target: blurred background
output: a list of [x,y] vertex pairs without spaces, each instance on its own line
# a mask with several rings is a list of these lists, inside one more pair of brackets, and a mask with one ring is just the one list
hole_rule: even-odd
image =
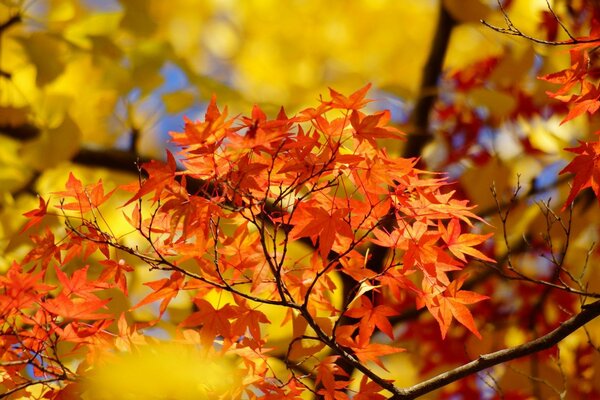
[[[421,157],[423,166],[448,173],[460,195],[481,206],[476,210],[501,233],[505,227],[515,252],[534,275],[545,276],[551,268],[542,256],[566,243],[565,236],[555,235],[554,247],[540,239],[540,232],[554,233],[536,201],[547,201],[552,208],[563,204],[570,186],[556,175],[573,157],[563,150],[591,137],[598,128],[597,118],[580,117],[561,126],[567,108],[545,94],[557,87],[536,78],[570,66],[568,47],[540,45],[523,38],[501,34],[483,25],[480,20],[505,28],[505,19],[496,0],[78,0],[0,0],[0,272],[25,254],[31,243],[18,232],[26,222],[21,213],[37,207],[37,193],[46,197],[62,188],[71,170],[86,183],[102,179],[107,188],[137,178],[136,160],[164,157],[170,131],[183,130],[183,117],[202,118],[208,99],[215,93],[219,105],[228,107],[230,115],[249,114],[253,104],[258,104],[273,117],[282,105],[289,114],[317,104],[320,94],[328,94],[328,86],[348,95],[371,81],[371,109],[391,109],[394,122],[410,136],[408,141],[384,142],[390,154]],[[492,307],[473,312],[485,319],[481,334],[492,339],[474,346],[473,351],[489,351],[494,343],[517,344],[528,338],[527,325],[534,313],[547,316],[547,329],[561,322],[555,311],[544,314],[545,306],[560,303],[564,309],[577,309],[576,301],[544,295],[544,303],[528,299],[542,294],[498,278],[482,279],[477,289],[494,295]],[[502,5],[521,32],[546,41],[567,39],[548,7],[548,3],[574,35],[587,35],[597,4],[590,0],[503,0]],[[600,290],[598,271],[580,268],[587,260],[598,261],[598,252],[590,250],[600,237],[598,210],[582,195],[570,230],[571,250],[564,265],[571,265],[591,291]],[[521,185],[510,222],[502,224],[489,188],[494,183],[501,203],[509,200],[517,184]],[[415,371],[415,357],[400,359],[405,372],[398,382],[413,383],[417,374],[436,370],[430,361],[423,361]],[[571,373],[579,368],[576,353],[587,340],[583,334],[567,344]],[[490,251],[501,261],[506,253],[505,243],[497,240]],[[171,316],[189,309],[185,299],[172,303]],[[421,358],[432,361],[430,349],[419,349]],[[435,324],[419,333],[437,335]],[[597,70],[593,54],[589,73]],[[133,281],[146,279],[143,269]],[[547,366],[558,377],[556,365]],[[504,326],[491,323],[503,318]]]

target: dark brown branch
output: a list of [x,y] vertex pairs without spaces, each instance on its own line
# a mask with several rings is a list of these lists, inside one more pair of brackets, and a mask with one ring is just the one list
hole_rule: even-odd
[[15,14],[1,24],[0,25],[0,35],[4,33],[4,31],[8,29],[12,26],[22,21],[22,18],[20,14]]
[[440,374],[430,379],[408,388],[399,390],[400,393],[391,398],[396,400],[407,399],[413,399],[438,389],[456,381],[491,367],[519,358],[543,351],[552,347],[581,327],[600,315],[600,300],[583,306],[581,312],[563,323],[559,327],[547,334],[536,339],[521,345],[497,351],[493,353],[481,355],[475,360],[449,371]]
[[[6,124],[0,124],[0,131],[2,135],[13,139],[21,141],[25,141],[37,138],[40,134],[40,130],[35,126],[27,123],[15,126]],[[0,71],[0,75],[2,75],[2,71]]]
[[556,14],[548,1],[546,1],[548,10],[550,11],[552,15],[565,33],[569,36],[569,40],[560,41],[556,41],[540,39],[526,34],[516,27],[500,1],[498,3],[506,24],[505,28],[492,25],[484,20],[479,20],[483,25],[497,32],[508,35],[521,37],[535,43],[554,46],[570,46],[580,44],[600,43],[600,38],[594,38],[590,37],[584,38],[577,38],[573,36]]
[[391,398],[396,400],[405,399],[413,399],[440,388],[458,380],[481,371],[487,368],[549,349],[574,332],[592,320],[600,315],[600,301],[595,302],[584,306],[581,312],[565,322],[559,327],[547,334],[536,339],[518,346],[512,347],[487,354],[480,355],[477,359],[452,370],[445,372],[425,381],[405,389],[401,389],[400,394]]
[[113,149],[107,150],[98,150],[86,148],[82,148],[71,160],[73,162],[81,165],[95,167],[103,167],[126,172],[138,174],[137,163],[143,163],[151,160],[148,158],[140,158],[129,151],[125,151]]
[[433,138],[429,128],[429,116],[437,96],[438,81],[441,74],[444,60],[448,47],[452,30],[456,24],[456,22],[445,8],[442,1],[440,1],[439,20],[430,52],[424,68],[420,89],[419,99],[416,104],[412,117],[414,126],[413,131],[408,137],[403,156],[407,158],[416,157],[420,156],[425,145]]

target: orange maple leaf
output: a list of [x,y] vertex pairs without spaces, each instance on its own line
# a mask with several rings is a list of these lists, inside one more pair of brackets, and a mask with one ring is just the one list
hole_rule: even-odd
[[69,177],[65,187],[68,190],[54,193],[57,195],[64,198],[75,198],[74,202],[63,204],[60,207],[65,210],[78,210],[82,214],[98,207],[110,197],[114,191],[114,189],[105,195],[102,180],[100,180],[95,184],[87,185],[84,187],[81,181],[74,176],[73,173],[69,173]]
[[483,242],[493,235],[492,233],[484,235],[474,234],[461,234],[460,221],[454,218],[449,221],[447,229],[441,222],[438,222],[438,228],[444,241],[447,245],[451,253],[463,262],[466,262],[465,254],[467,254],[484,261],[495,262],[494,260],[488,257],[478,250],[472,247]]
[[[124,204],[125,206],[139,199],[143,196],[154,191],[153,201],[157,201],[160,199],[163,192],[169,185],[175,183],[175,176],[177,167],[175,159],[171,152],[167,150],[167,162],[166,164],[159,161],[153,160],[142,165],[142,168],[147,172],[149,176],[139,187],[135,195]],[[126,185],[121,187],[125,190],[131,190],[131,185]]]
[[567,199],[561,210],[563,211],[571,204],[578,193],[587,188],[591,187],[600,203],[600,139],[595,142],[580,142],[580,146],[572,148],[566,148],[565,150],[578,154],[568,165],[559,172],[559,174],[570,173],[575,174],[571,190]]
[[364,363],[371,361],[373,362],[385,370],[389,372],[379,357],[405,351],[405,349],[391,346],[379,343],[368,343],[361,344],[360,336],[355,339],[352,337],[355,330],[355,325],[345,325],[338,328],[336,334],[336,339],[341,345],[352,349],[357,358]]
[[221,336],[225,339],[230,339],[232,336],[232,326],[229,319],[235,316],[235,311],[233,307],[228,304],[216,310],[208,301],[201,299],[195,299],[194,302],[200,311],[195,312],[188,316],[180,325],[184,327],[192,327],[201,325],[201,335],[203,342],[206,346],[211,346],[217,336]]
[[570,103],[571,107],[568,114],[561,122],[562,124],[586,112],[587,112],[591,115],[597,112],[600,107],[600,85],[597,86],[588,81],[582,81],[581,95],[565,96],[554,96],[559,100]]
[[563,85],[555,92],[546,92],[551,97],[556,97],[568,93],[570,89],[578,83],[584,80],[587,75],[588,66],[590,62],[588,51],[573,50],[570,51],[571,61],[571,66],[568,68],[561,71],[549,74],[539,77],[539,79],[553,83]]
[[445,337],[453,318],[454,318],[479,338],[482,337],[477,329],[471,313],[465,305],[475,303],[490,298],[487,296],[481,295],[471,291],[459,290],[468,275],[464,275],[452,282],[445,288],[441,288],[437,285],[430,285],[424,279],[424,289],[426,292],[417,298],[417,308],[421,308],[425,305],[438,323],[443,339]]
[[360,140],[366,140],[375,146],[375,139],[390,138],[399,139],[402,132],[388,125],[389,120],[391,119],[391,114],[388,110],[370,115],[365,115],[359,111],[353,110],[350,116],[350,120],[351,124],[354,129],[354,135]]
[[112,280],[115,286],[119,288],[125,295],[128,295],[127,283],[126,276],[125,272],[131,272],[135,269],[129,265],[122,259],[118,261],[107,259],[109,260],[101,260],[99,263],[103,265],[104,267],[97,281],[106,282]]
[[140,307],[143,305],[151,303],[158,300],[162,300],[159,309],[160,313],[159,318],[164,314],[169,303],[179,292],[183,286],[185,276],[181,272],[176,271],[171,274],[170,278],[166,278],[155,281],[143,283],[150,288],[154,290],[137,304],[131,308],[132,310]]
[[47,209],[48,205],[44,199],[39,195],[39,206],[35,209],[22,214],[26,217],[30,219],[25,226],[18,233],[22,233],[31,227],[36,225],[44,218],[47,213]]
[[303,237],[310,237],[316,244],[316,239],[319,238],[319,252],[321,257],[326,258],[333,246],[336,239],[340,235],[348,237],[353,237],[354,235],[350,226],[346,220],[348,209],[336,209],[331,213],[319,207],[313,207],[309,206],[297,210],[292,221],[295,224],[290,233],[290,239],[294,240]]
[[367,84],[367,85],[353,93],[347,97],[330,88],[329,88],[331,99],[331,101],[325,103],[335,108],[346,109],[351,110],[349,109],[357,110],[362,108],[368,103],[372,100],[365,99],[365,95],[371,87],[371,83]]
[[109,313],[96,313],[100,308],[104,308],[110,301],[110,299],[98,299],[94,300],[79,298],[72,299],[68,297],[63,293],[60,293],[56,298],[50,299],[40,305],[44,308],[44,309],[53,314],[61,317],[65,319],[82,320],[110,319],[113,315]]
[[387,316],[393,316],[398,314],[394,309],[387,305],[378,305],[374,307],[371,301],[365,296],[361,296],[361,306],[350,309],[346,311],[345,315],[354,318],[360,318],[359,329],[359,337],[358,342],[361,347],[366,346],[370,339],[375,327],[379,328],[379,329],[392,339],[394,339],[393,328]]

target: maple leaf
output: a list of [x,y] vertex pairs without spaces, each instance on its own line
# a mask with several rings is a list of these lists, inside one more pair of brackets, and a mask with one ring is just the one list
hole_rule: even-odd
[[441,330],[442,338],[445,338],[447,332],[453,317],[460,323],[481,339],[481,335],[477,329],[471,313],[464,304],[471,304],[488,299],[489,297],[471,291],[459,290],[468,275],[463,275],[446,287],[442,288],[437,285],[431,285],[428,280],[424,280],[424,290],[428,293],[424,293],[417,298],[417,309],[426,306],[437,321]]
[[73,343],[85,343],[89,342],[89,338],[108,328],[112,323],[112,319],[101,319],[91,323],[81,323],[77,321],[73,321],[62,327],[57,327],[56,330],[61,339]]
[[[147,172],[149,177],[140,185],[135,195],[124,204],[123,207],[139,199],[143,196],[154,191],[153,201],[155,202],[159,200],[164,190],[170,185],[175,184],[175,175],[177,168],[175,158],[169,150],[166,150],[167,156],[167,162],[166,164],[159,161],[153,160],[142,165],[142,168]],[[133,185],[126,185],[121,187],[126,190],[131,190]]]
[[371,242],[383,247],[394,248],[407,249],[407,240],[402,233],[401,230],[395,229],[390,232],[377,228],[373,229],[374,238],[370,238]]
[[361,296],[361,306],[352,308],[346,311],[345,315],[354,318],[359,318],[359,336],[358,343],[362,348],[367,345],[376,326],[378,328],[392,339],[394,339],[393,328],[388,318],[386,317],[398,315],[398,314],[394,309],[387,305],[378,305],[374,307],[372,302],[365,296]]
[[382,389],[377,383],[372,381],[364,374],[360,383],[360,388],[357,394],[352,398],[355,400],[385,400],[386,398],[385,396],[379,393]]
[[294,240],[303,237],[310,237],[316,244],[316,239],[319,238],[319,252],[322,258],[326,258],[333,246],[336,239],[340,235],[348,237],[353,237],[354,235],[350,226],[346,220],[348,210],[344,209],[336,209],[331,213],[320,207],[314,206],[309,206],[297,209],[292,222],[294,226],[290,233],[290,239]]
[[63,198],[75,198],[74,202],[64,204],[60,204],[60,208],[66,210],[76,210],[83,214],[93,209],[97,208],[107,200],[111,196],[115,189],[104,195],[104,190],[102,180],[100,180],[95,184],[84,186],[81,181],[74,176],[71,171],[65,187],[67,191],[55,192],[53,193]]
[[112,314],[106,313],[97,313],[97,310],[106,306],[110,301],[110,299],[98,299],[93,300],[88,298],[86,299],[80,298],[72,299],[68,297],[63,293],[60,293],[56,298],[48,300],[40,305],[49,312],[55,315],[66,319],[81,320],[88,320],[107,319],[112,317]]
[[61,294],[62,292],[65,296],[76,295],[90,301],[98,300],[98,297],[92,293],[97,291],[101,288],[93,281],[88,280],[87,273],[89,266],[85,266],[74,271],[70,279],[59,267],[55,266],[55,271],[58,279],[62,286]]
[[108,258],[110,253],[107,236],[92,224],[85,222],[79,227],[77,233],[73,232],[68,232],[68,240],[60,248],[61,250],[66,251],[66,255],[62,261],[63,265],[67,263],[77,256],[81,256],[85,260],[92,255],[95,251],[99,250],[104,256]]
[[488,299],[490,297],[470,291],[460,290],[468,275],[463,275],[449,285],[444,294],[448,301],[452,314],[458,321],[472,332],[479,338],[481,337],[475,325],[471,312],[463,305],[476,303]]
[[235,320],[232,325],[231,330],[233,335],[238,336],[242,336],[246,334],[247,329],[253,339],[257,340],[257,341],[261,339],[260,323],[270,323],[270,322],[266,315],[262,312],[251,308],[251,306],[247,304],[247,300],[239,296],[235,296],[235,300],[238,306],[235,309]]
[[160,311],[159,318],[164,314],[169,303],[179,292],[183,287],[185,276],[181,273],[175,270],[168,279],[166,278],[155,281],[143,283],[150,288],[154,290],[137,304],[131,308],[132,310],[161,299],[159,310]]
[[125,272],[131,272],[135,269],[124,261],[126,260],[120,259],[119,261],[110,260],[101,260],[100,262],[104,267],[97,281],[106,282],[112,280],[117,287],[127,296],[128,294],[126,275]]
[[36,273],[23,272],[22,265],[16,262],[13,262],[6,273],[0,275],[0,309],[4,314],[11,309],[23,309],[30,306],[33,303],[37,301],[48,292],[56,287],[43,282],[44,271],[40,271]]
[[39,204],[38,208],[27,212],[22,215],[30,219],[25,226],[18,232],[22,233],[41,222],[47,213],[48,204],[41,196],[37,196],[39,197]]
[[50,229],[46,228],[44,235],[32,235],[31,240],[35,245],[24,258],[23,262],[27,263],[31,261],[40,261],[43,267],[46,268],[51,260],[54,259],[59,262],[61,262],[61,251],[60,247],[56,245],[54,235]]
[[575,118],[583,113],[587,112],[591,115],[595,114],[600,108],[600,84],[597,86],[588,81],[584,81],[582,84],[581,94],[576,96],[554,96],[558,99],[570,103],[570,110],[566,117],[561,121],[561,125],[570,120]]
[[353,348],[354,353],[362,363],[366,363],[370,361],[374,362],[377,365],[388,372],[390,371],[385,367],[383,363],[379,357],[387,355],[394,354],[405,351],[405,349],[396,348],[388,345],[376,343],[371,343],[362,348]]
[[229,128],[233,122],[233,119],[227,120],[227,107],[221,113],[216,104],[216,96],[213,94],[207,108],[203,122],[194,122],[184,117],[184,132],[169,132],[173,142],[190,152],[196,153],[214,151],[217,145],[225,136]]
[[568,93],[571,88],[584,80],[587,75],[587,70],[590,63],[589,55],[587,51],[573,50],[570,51],[571,61],[571,66],[568,68],[561,71],[545,75],[538,78],[553,83],[563,85],[555,92],[547,92],[548,96],[555,97]]
[[347,97],[330,88],[329,88],[331,99],[331,101],[324,103],[336,108],[357,110],[362,108],[372,100],[365,100],[365,96],[371,87],[371,83],[367,84],[367,85],[353,93]]
[[402,132],[395,128],[386,125],[391,118],[391,114],[389,111],[385,111],[370,115],[365,115],[355,110],[350,114],[350,120],[351,124],[354,129],[354,134],[360,141],[365,140],[375,146],[375,139],[390,138],[398,139],[402,133]]
[[584,142],[580,141],[580,146],[572,148],[566,148],[565,150],[578,154],[570,163],[559,172],[559,174],[569,173],[576,174],[568,197],[562,208],[562,212],[571,204],[576,196],[584,189],[591,187],[600,203],[600,139],[595,142]]
[[212,304],[205,300],[196,298],[194,302],[200,311],[195,312],[189,315],[180,325],[183,327],[192,327],[201,325],[201,335],[204,345],[208,347],[213,345],[214,340],[217,336],[221,336],[226,339],[232,338],[232,327],[229,319],[235,317],[235,310],[231,305],[227,304],[219,309],[215,309]]
[[348,380],[337,381],[335,377],[340,376],[346,377],[349,375],[335,363],[340,356],[327,356],[317,365],[317,374],[315,382],[315,386],[320,384],[324,387],[318,391],[318,394],[322,394],[325,399],[348,399],[347,395],[339,390],[348,386],[349,382]]
[[484,261],[495,262],[494,260],[486,256],[481,252],[472,247],[483,242],[493,235],[492,233],[484,235],[472,234],[461,234],[461,229],[459,220],[454,218],[449,221],[447,229],[441,222],[438,222],[438,228],[444,241],[447,245],[451,253],[463,262],[466,262],[465,254],[467,254]]

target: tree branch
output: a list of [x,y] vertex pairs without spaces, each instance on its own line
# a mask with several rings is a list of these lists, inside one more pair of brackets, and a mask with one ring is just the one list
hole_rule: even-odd
[[492,25],[484,20],[479,20],[483,25],[497,32],[508,35],[520,37],[524,38],[534,43],[555,46],[570,46],[580,44],[589,44],[600,43],[600,38],[590,37],[582,37],[578,38],[574,37],[557,15],[552,8],[548,0],[546,0],[547,8],[563,31],[568,35],[569,39],[562,41],[546,40],[537,38],[526,34],[516,27],[500,1],[498,0],[498,4],[506,24],[505,28]]
[[440,374],[430,379],[408,388],[399,390],[400,394],[396,395],[390,398],[396,400],[413,399],[433,391],[468,376],[499,364],[536,353],[548,349],[552,347],[581,327],[600,315],[600,300],[583,306],[581,312],[563,323],[559,327],[547,334],[524,344],[506,349],[500,350],[493,353],[481,355],[475,360],[449,371]]
[[0,25],[0,36],[6,30],[10,28],[10,27],[19,23],[23,20],[20,14],[15,14],[8,19],[2,23]]
[[425,145],[432,139],[432,135],[429,129],[429,115],[437,96],[438,81],[443,67],[443,63],[448,47],[452,30],[456,24],[456,22],[445,8],[442,0],[439,3],[439,18],[434,38],[430,52],[424,68],[420,89],[419,99],[416,104],[412,117],[414,125],[414,131],[408,135],[406,145],[403,156],[407,158],[416,157],[420,156]]

